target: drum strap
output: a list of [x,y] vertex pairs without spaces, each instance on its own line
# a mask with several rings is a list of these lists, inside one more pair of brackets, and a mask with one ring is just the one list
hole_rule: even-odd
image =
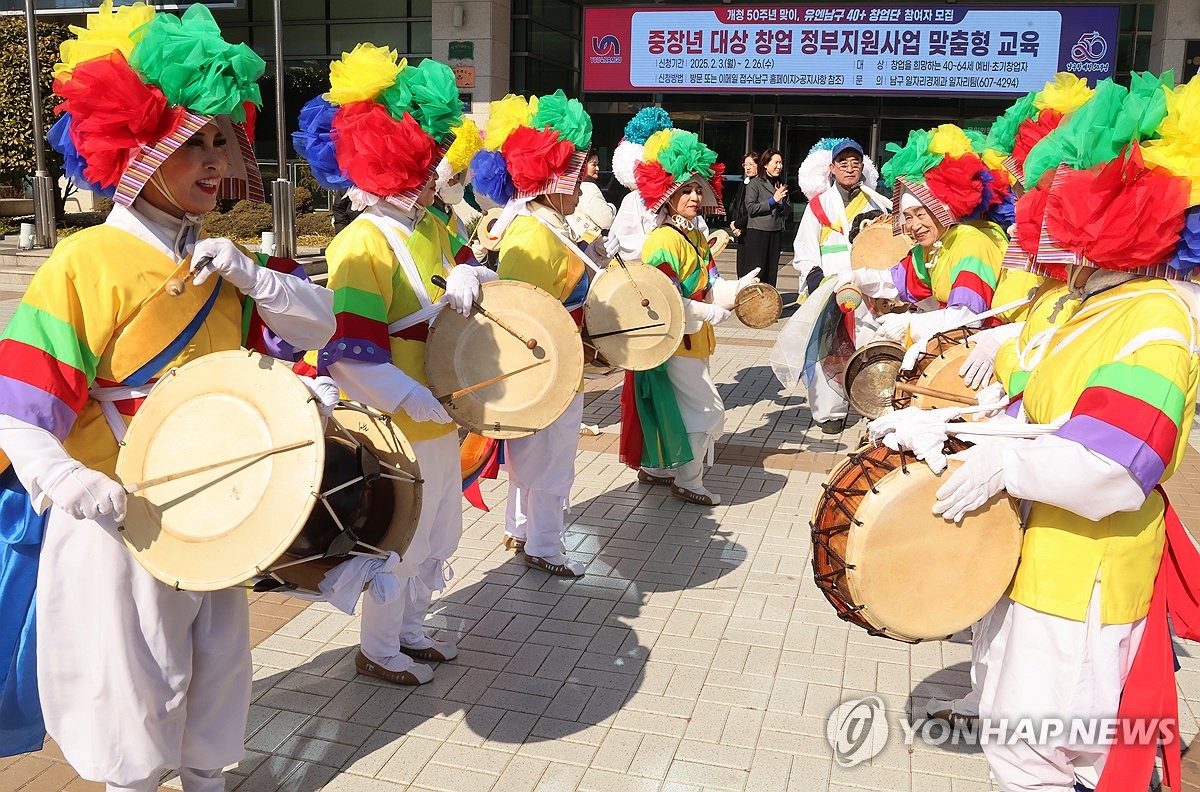
[[603,271],[600,267],[593,262],[590,258],[583,253],[577,242],[573,241],[559,229],[552,226],[544,219],[535,213],[530,213],[536,220],[549,230],[575,255],[592,271],[597,274]]
[[[393,335],[418,324],[431,321],[439,314],[444,304],[439,302],[434,303],[422,278],[418,267],[407,245],[397,231],[398,222],[369,212],[362,215],[376,226],[385,237],[421,306],[419,310],[388,325],[389,334]],[[450,266],[443,255],[443,270],[449,271]]]
[[143,386],[134,387],[121,385],[109,387],[99,387],[93,386],[89,391],[89,397],[98,402],[105,419],[118,442],[123,440],[127,430],[126,424],[115,403],[121,401],[146,398],[153,387],[153,382]]

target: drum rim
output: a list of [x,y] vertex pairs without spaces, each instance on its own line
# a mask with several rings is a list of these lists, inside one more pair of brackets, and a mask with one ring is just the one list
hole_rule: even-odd
[[[654,363],[639,362],[635,365],[626,365],[614,360],[605,349],[593,342],[599,354],[612,364],[629,371],[643,371],[655,368],[671,359],[676,353],[685,335],[685,321],[682,299],[674,285],[666,275],[654,267],[639,262],[624,264],[629,272],[654,273],[650,278],[654,280],[656,276],[664,281],[667,287],[661,291],[679,296],[677,312],[672,305],[669,322],[671,326],[664,331],[663,335],[673,335],[674,339],[664,354],[650,358]],[[589,289],[583,308],[585,331],[588,324],[588,316],[595,311],[598,303],[597,285],[611,273],[621,271],[621,265],[615,263],[610,265],[596,276]],[[628,277],[623,272],[612,277]]]
[[[782,295],[777,288],[766,283],[760,282],[754,282],[739,290],[735,298],[734,313],[742,324],[752,329],[766,329],[778,322],[782,315],[783,309],[783,302]],[[741,293],[751,291],[774,295],[767,301],[773,305],[773,310],[769,313],[774,316],[769,323],[761,324],[752,323],[747,320],[745,314],[751,310],[739,304]]]

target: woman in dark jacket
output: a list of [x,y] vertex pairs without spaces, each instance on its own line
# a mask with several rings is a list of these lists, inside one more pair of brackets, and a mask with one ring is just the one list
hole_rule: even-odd
[[745,205],[748,218],[744,239],[745,253],[738,260],[738,275],[742,276],[756,268],[760,268],[760,281],[776,286],[782,235],[785,219],[791,211],[787,184],[779,179],[784,165],[782,155],[778,149],[767,149],[759,159],[759,173],[745,187]]
[[737,254],[737,269],[738,273],[749,272],[749,268],[743,270],[743,260],[745,256],[745,234],[748,217],[745,204],[745,200],[749,183],[758,174],[758,152],[750,151],[745,154],[743,160],[743,178],[732,200],[726,204],[727,217],[730,227],[730,232],[735,241]]

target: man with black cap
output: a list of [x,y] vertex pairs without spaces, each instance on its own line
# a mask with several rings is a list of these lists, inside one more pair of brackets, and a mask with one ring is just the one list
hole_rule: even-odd
[[[859,143],[849,138],[825,138],[812,148],[799,169],[798,182],[809,202],[795,236],[793,266],[799,273],[805,292],[812,293],[825,277],[833,275],[849,278],[850,268],[850,232],[856,217],[869,212],[889,212],[891,202],[873,189],[878,181],[878,171]],[[835,434],[841,431],[849,408],[844,395],[819,366],[808,396],[812,417],[826,434]]]

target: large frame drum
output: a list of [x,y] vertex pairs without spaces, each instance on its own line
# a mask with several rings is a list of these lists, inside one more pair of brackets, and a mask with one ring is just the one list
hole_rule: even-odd
[[[594,279],[584,305],[585,342],[592,346],[609,364],[631,371],[642,371],[652,369],[666,362],[678,349],[684,334],[683,298],[670,278],[655,268],[641,263],[626,264],[612,263]],[[620,332],[633,328],[645,328],[629,332]]]
[[[1003,492],[969,515],[960,526],[931,513],[936,490],[944,481],[911,455],[879,446],[860,449],[831,471],[811,518],[812,562],[816,582],[840,618],[864,629],[870,634],[910,643],[945,638],[972,625],[988,612],[1003,595],[1015,574],[1022,541],[1021,523],[1016,503]],[[961,463],[952,460],[950,472]]]

